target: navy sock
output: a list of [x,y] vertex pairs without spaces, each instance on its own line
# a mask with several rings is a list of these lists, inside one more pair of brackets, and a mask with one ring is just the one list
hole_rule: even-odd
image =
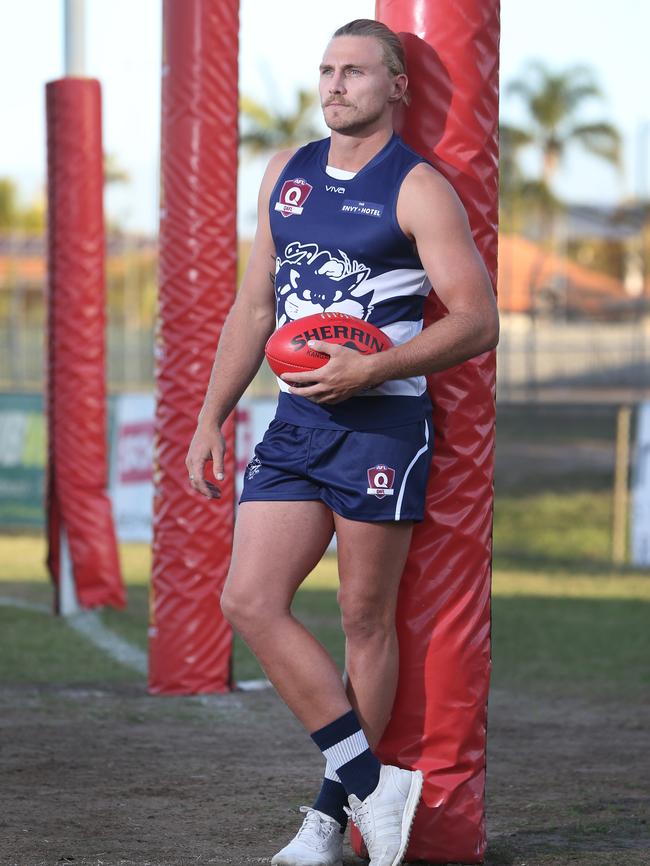
[[313,808],[335,819],[341,826],[341,832],[345,831],[347,824],[348,817],[343,808],[348,805],[347,794],[343,785],[340,781],[336,781],[325,776],[319,793],[313,805]]
[[381,763],[372,753],[355,712],[351,709],[349,712],[322,728],[311,734],[313,740],[323,753],[327,761],[340,779],[348,796],[353,794],[363,801],[378,785]]

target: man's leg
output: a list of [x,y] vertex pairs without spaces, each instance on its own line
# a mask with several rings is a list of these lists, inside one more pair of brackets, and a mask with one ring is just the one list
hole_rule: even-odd
[[[377,785],[382,767],[371,752],[344,689],[340,674],[330,656],[316,639],[291,615],[290,605],[297,588],[324,553],[333,531],[332,511],[318,501],[276,502],[248,502],[241,503],[236,525],[231,566],[222,597],[222,607],[226,616],[250,646],[281,696],[310,733],[323,752],[327,751],[344,781],[347,794],[355,793],[363,800]],[[274,864],[340,866],[342,846],[341,823],[316,810],[307,808],[307,816],[296,838],[272,859]]]
[[[412,530],[411,522],[373,523],[354,521],[335,515],[340,582],[339,599],[346,642],[346,676],[348,697],[361,723],[371,748],[375,748],[389,720],[397,685],[398,667],[398,653],[395,618],[398,587],[409,547]],[[347,803],[347,795],[332,767],[327,765],[321,788],[313,807],[333,816],[344,826],[343,810]]]
[[225,615],[253,651],[279,694],[309,732],[318,730],[350,710],[350,705],[341,681],[341,676],[330,656],[323,647],[291,613],[290,606],[297,589],[322,556],[331,538],[333,527],[331,511],[319,501],[248,501],[240,505],[235,528],[232,559],[221,602]]
[[222,597],[222,607],[226,616],[253,650],[279,694],[309,732],[316,743],[331,761],[349,795],[354,792],[362,799],[376,787],[381,766],[372,754],[355,713],[347,697],[339,671],[324,647],[291,614],[290,605],[297,588],[322,555],[330,539],[333,527],[331,511],[319,501],[283,502],[249,502],[241,504],[236,526],[231,566]]
[[395,617],[399,584],[408,553],[412,532],[412,522],[385,522],[377,523],[354,521],[335,515],[340,582],[339,599],[346,642],[347,694],[362,723],[365,732],[372,749],[377,745],[389,720],[397,687],[398,669],[398,650]]

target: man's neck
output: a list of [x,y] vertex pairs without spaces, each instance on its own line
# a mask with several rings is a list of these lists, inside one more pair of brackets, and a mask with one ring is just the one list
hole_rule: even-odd
[[343,170],[357,172],[363,168],[388,142],[393,134],[392,128],[382,128],[360,137],[342,134],[332,130],[328,159],[329,165]]

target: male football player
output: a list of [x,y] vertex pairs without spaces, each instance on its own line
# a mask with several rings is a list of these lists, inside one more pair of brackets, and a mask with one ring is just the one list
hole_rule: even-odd
[[[398,666],[395,614],[398,589],[415,521],[421,520],[432,448],[431,407],[424,377],[494,348],[498,338],[498,316],[490,280],[472,239],[465,211],[450,184],[393,132],[393,110],[408,98],[404,54],[397,35],[378,22],[357,19],[336,31],[320,64],[320,99],[330,137],[270,159],[259,193],[258,226],[246,274],[223,329],[205,399],[186,461],[192,487],[207,497],[217,497],[223,474],[224,441],[220,428],[261,365],[266,340],[277,326],[323,310],[345,312],[373,323],[389,334],[395,348],[364,357],[350,348],[314,341],[313,348],[330,356],[328,363],[315,372],[282,375],[277,413],[247,469],[236,524],[231,565],[221,601],[224,614],[253,650],[276,690],[311,735],[326,758],[323,784],[296,837],[271,859],[274,866],[341,866],[343,833],[350,814],[362,833],[373,866],[397,866],[402,860],[422,789],[422,773],[379,763],[373,751],[389,719],[396,689]],[[336,531],[340,587],[338,597],[346,643],[346,684],[327,651],[291,613],[293,595],[326,550]],[[422,305],[432,286],[449,314],[423,329]],[[203,478],[204,464],[212,458],[216,484]]]

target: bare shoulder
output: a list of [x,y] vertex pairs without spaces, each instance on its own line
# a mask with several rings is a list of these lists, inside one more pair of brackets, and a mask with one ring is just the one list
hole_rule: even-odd
[[452,186],[446,178],[435,168],[430,164],[426,162],[422,162],[415,165],[407,174],[402,184],[401,193],[416,195],[431,196],[450,195],[457,196]]
[[426,226],[432,230],[444,224],[454,223],[458,228],[461,224],[467,224],[467,217],[461,201],[450,183],[441,173],[428,163],[419,163],[408,173],[403,182],[398,196],[397,213],[399,223],[405,233],[411,236],[419,234]]
[[258,199],[258,220],[267,210],[273,188],[285,167],[297,149],[285,149],[274,154],[270,158],[260,185]]
[[272,155],[268,163],[265,173],[263,183],[270,183],[271,187],[273,186],[284,169],[297,150],[297,148],[291,149],[284,149]]

